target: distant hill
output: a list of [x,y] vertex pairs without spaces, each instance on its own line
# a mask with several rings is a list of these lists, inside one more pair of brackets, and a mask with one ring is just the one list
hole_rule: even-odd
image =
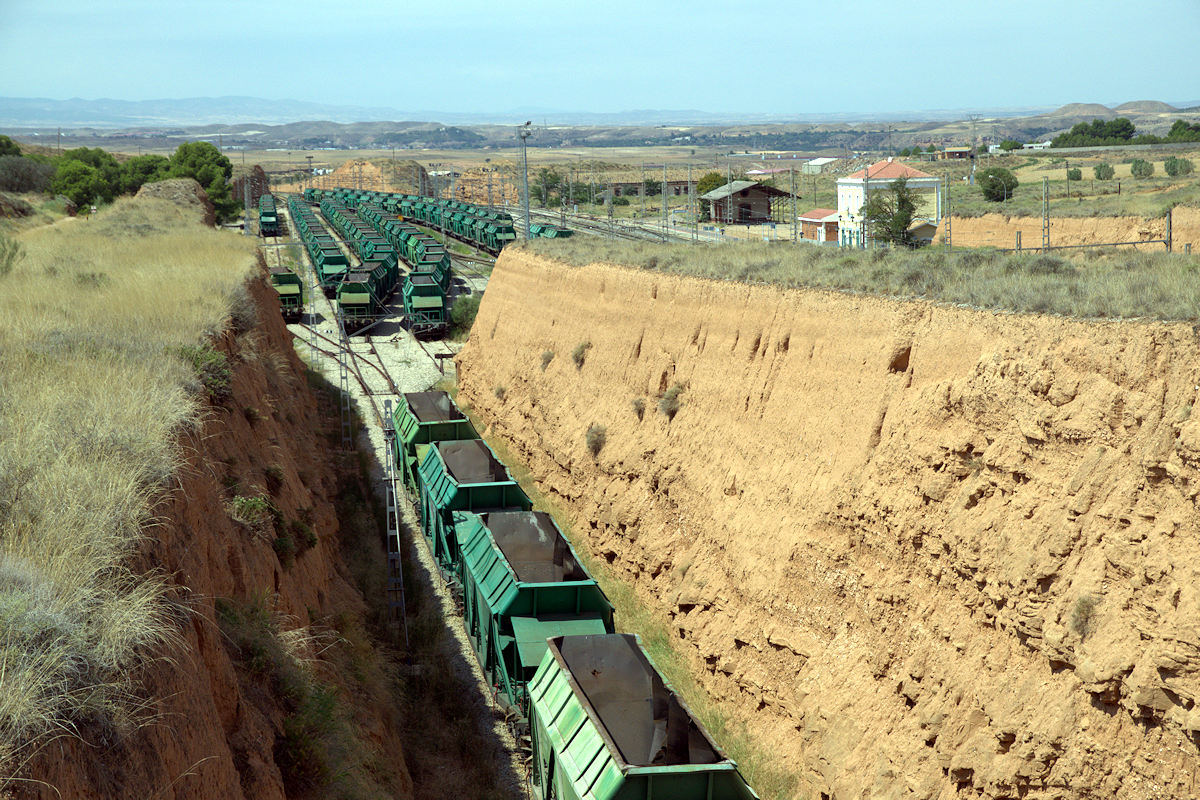
[[1046,115],[1052,117],[1087,117],[1107,119],[1111,119],[1118,116],[1116,112],[1106,106],[1096,103],[1069,103]]
[[1173,113],[1180,110],[1166,102],[1145,100],[1147,101],[1133,101],[1124,103],[1115,107],[1113,110],[1117,112],[1142,113]]

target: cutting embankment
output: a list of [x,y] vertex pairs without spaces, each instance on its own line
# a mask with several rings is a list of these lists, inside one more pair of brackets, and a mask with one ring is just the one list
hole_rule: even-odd
[[600,265],[575,268],[518,249],[499,259],[460,364],[459,395],[487,425],[486,434],[527,465],[541,492],[569,515],[581,547],[636,592],[667,626],[705,691],[792,776],[797,797],[1183,797],[1197,793],[1200,669],[1200,517],[1200,416],[1192,413],[1200,384],[1198,333],[1188,324],[1074,321],[835,293],[743,285]]
[[371,614],[349,565],[378,532],[372,519],[361,525],[338,507],[338,499],[367,495],[362,479],[327,444],[336,427],[295,352],[252,242],[202,225],[203,195],[195,181],[173,181],[85,220],[68,220],[21,235],[23,254],[0,279],[0,541],[0,797],[157,798],[411,797],[414,789],[404,760],[399,701],[367,631]]

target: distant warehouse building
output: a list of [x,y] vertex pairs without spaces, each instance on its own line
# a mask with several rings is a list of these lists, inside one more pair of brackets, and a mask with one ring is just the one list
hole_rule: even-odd
[[804,163],[801,168],[802,174],[820,174],[831,168],[838,160],[837,158],[827,157],[818,157],[810,160]]
[[727,184],[702,195],[699,199],[711,202],[711,218],[718,222],[752,224],[772,221],[771,205],[774,200],[782,198],[790,199],[793,195],[780,189],[753,181],[741,180]]

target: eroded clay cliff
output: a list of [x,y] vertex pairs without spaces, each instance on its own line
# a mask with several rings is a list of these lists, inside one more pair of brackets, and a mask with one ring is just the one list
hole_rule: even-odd
[[[707,690],[757,731],[763,745],[796,775],[797,797],[1188,797],[1199,793],[1200,585],[1197,581],[1200,416],[1191,413],[1200,385],[1200,342],[1192,326],[1133,322],[1096,323],[955,309],[926,303],[705,281],[599,265],[576,269],[513,251],[500,258],[460,364],[460,394],[485,420],[489,433],[529,465],[541,489],[569,511],[585,548],[623,574],[672,626]],[[584,442],[590,424],[606,426],[606,443],[594,458]],[[661,395],[678,385],[679,408],[672,419],[658,408]]]

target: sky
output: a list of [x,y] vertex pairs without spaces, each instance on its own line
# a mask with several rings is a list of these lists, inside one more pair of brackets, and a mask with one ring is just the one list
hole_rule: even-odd
[[1200,0],[961,0],[932,4],[893,0],[715,2],[486,0],[337,0],[278,2],[271,0],[0,0],[0,96],[134,100],[237,95],[349,105],[480,113],[528,108],[596,112],[642,109],[691,109],[721,113],[795,114],[1046,106],[1075,102],[1119,103],[1131,100],[1200,101]]

